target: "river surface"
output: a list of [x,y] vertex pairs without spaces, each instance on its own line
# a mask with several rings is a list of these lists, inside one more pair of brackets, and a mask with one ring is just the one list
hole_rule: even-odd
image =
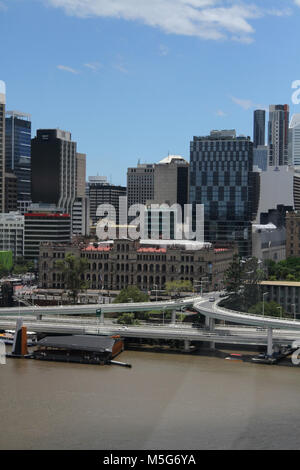
[[58,449],[115,450],[158,449],[162,450],[215,449],[300,449],[300,369],[226,361],[219,358],[145,352],[125,351],[118,359],[132,364],[132,369],[115,366],[101,366],[47,362],[8,358],[6,365],[0,365],[0,449]]

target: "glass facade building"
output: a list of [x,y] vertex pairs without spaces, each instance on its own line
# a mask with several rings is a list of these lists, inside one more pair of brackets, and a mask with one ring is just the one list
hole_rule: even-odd
[[269,156],[269,165],[276,168],[280,166],[285,166],[289,164],[288,152],[289,136],[289,105],[270,105],[269,112],[268,134]]
[[197,222],[195,218],[196,204],[204,204],[205,224],[204,230],[205,236],[205,241],[212,242],[237,242],[241,256],[246,257],[251,256],[251,222],[254,218],[258,206],[259,188],[259,173],[253,173],[253,144],[249,137],[236,137],[236,131],[212,131],[209,137],[194,137],[190,149],[190,201],[193,205],[193,229],[195,230]]
[[17,178],[17,201],[31,201],[31,118],[29,114],[21,113],[14,111],[8,111],[6,114],[6,136],[5,149],[6,171],[15,174]]
[[265,140],[266,118],[266,111],[264,110],[255,110],[254,113],[254,121],[253,138],[254,148],[256,148],[259,146],[265,146]]

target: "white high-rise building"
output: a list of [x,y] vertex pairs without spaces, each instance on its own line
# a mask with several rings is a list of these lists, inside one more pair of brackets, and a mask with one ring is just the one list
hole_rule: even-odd
[[299,166],[300,164],[300,114],[294,114],[290,123],[289,134],[289,161],[291,165],[295,166]]
[[11,212],[9,213],[4,213],[0,214],[0,251],[5,251],[9,250],[12,251],[14,259],[15,258],[24,256],[24,216],[19,214],[18,212]]
[[137,167],[128,168],[127,175],[127,186],[128,208],[135,204],[141,204],[145,205],[148,200],[154,200],[154,176],[155,164],[142,164],[138,163]]

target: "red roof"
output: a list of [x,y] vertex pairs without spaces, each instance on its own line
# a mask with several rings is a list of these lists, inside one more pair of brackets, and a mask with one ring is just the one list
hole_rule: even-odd
[[141,248],[136,251],[139,253],[165,253],[168,251],[164,248]]
[[70,218],[70,215],[68,214],[61,214],[43,213],[24,213],[25,217],[61,217]]
[[107,252],[111,250],[111,247],[107,246],[100,246],[96,247],[92,246],[89,246],[84,249],[81,251],[88,252]]

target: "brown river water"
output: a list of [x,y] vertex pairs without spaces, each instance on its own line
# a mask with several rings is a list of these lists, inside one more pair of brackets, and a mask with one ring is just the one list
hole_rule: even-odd
[[131,369],[115,366],[100,366],[46,362],[22,359],[7,359],[6,365],[0,365],[0,449],[50,449],[123,450],[158,449],[162,450],[219,449],[300,449],[300,369],[227,361],[220,358],[146,352],[125,351],[118,360],[133,364]]

